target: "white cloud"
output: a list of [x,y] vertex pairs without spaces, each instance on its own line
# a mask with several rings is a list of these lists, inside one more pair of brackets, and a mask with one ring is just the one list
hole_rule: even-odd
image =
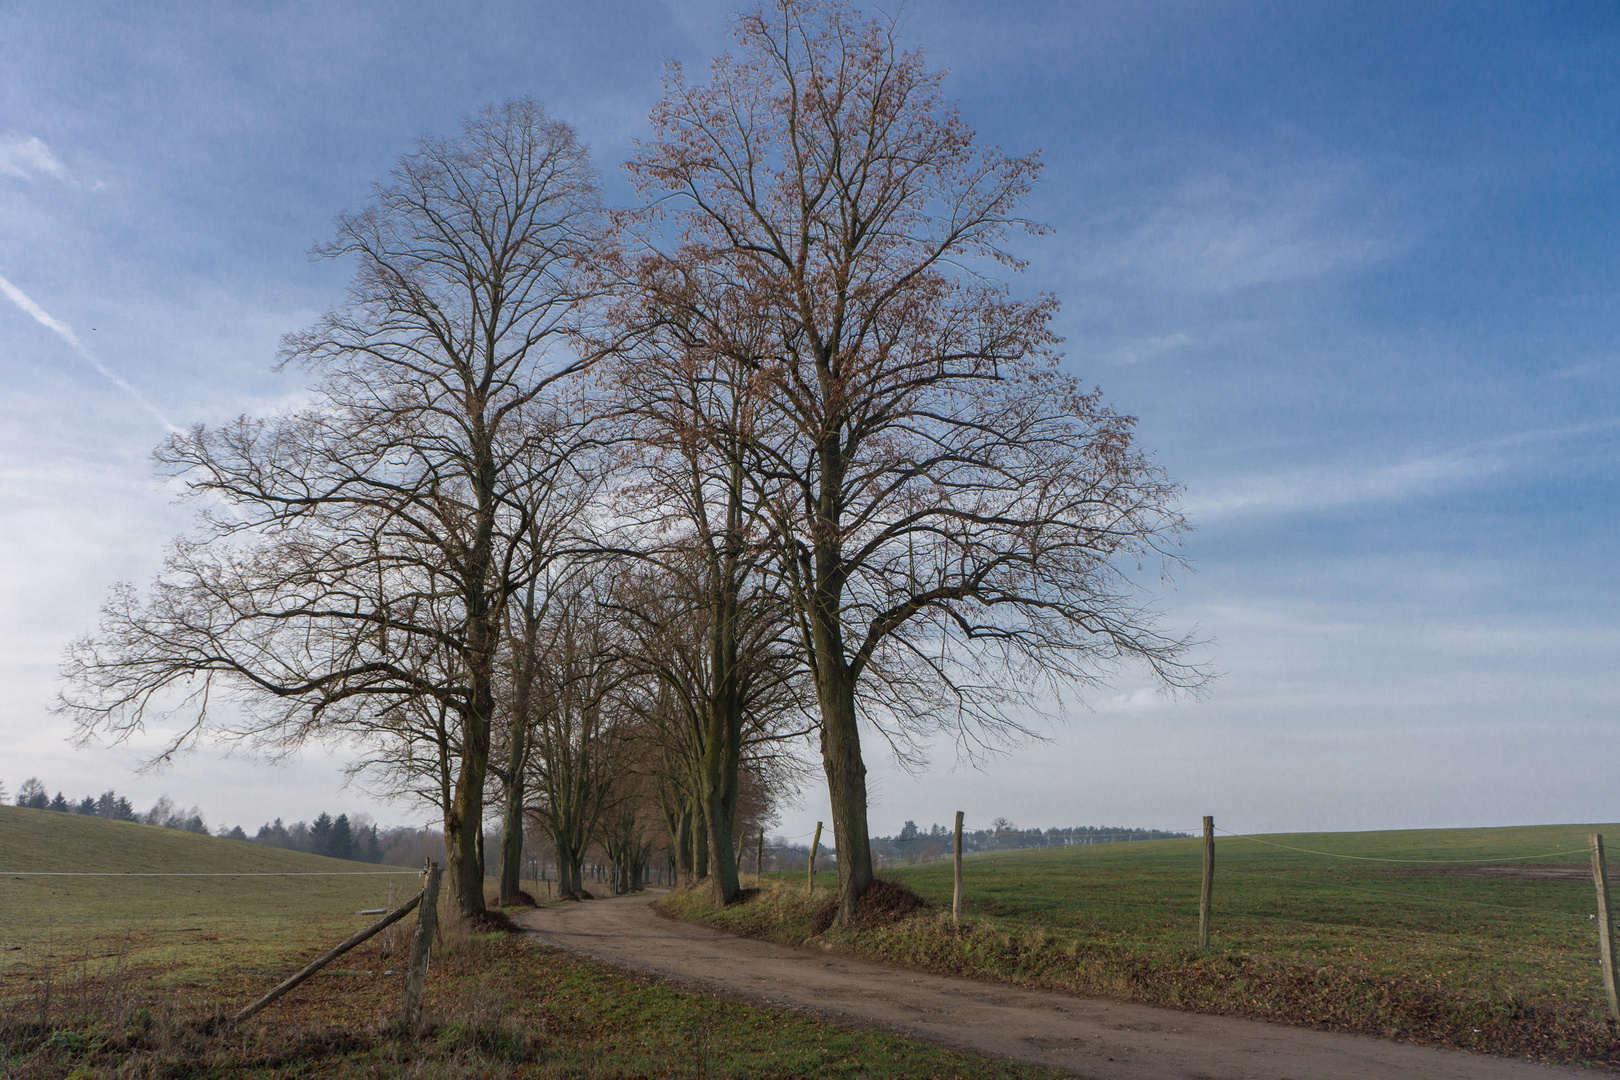
[[44,142],[36,136],[26,137],[15,136],[0,141],[0,174],[23,179],[33,179],[38,173],[62,180],[69,179],[68,170],[55,156]]
[[1175,332],[1170,334],[1149,336],[1127,340],[1102,353],[1102,359],[1118,364],[1132,364],[1151,360],[1194,344],[1195,338],[1184,332]]
[[1371,467],[1333,466],[1295,470],[1278,474],[1244,478],[1203,492],[1193,491],[1187,501],[1187,508],[1194,521],[1205,522],[1246,515],[1299,513],[1351,505],[1395,501],[1425,494],[1500,471],[1507,463],[1498,457],[1464,453],[1419,456],[1402,462]]
[[1374,465],[1334,464],[1246,478],[1202,490],[1193,487],[1185,506],[1195,523],[1249,515],[1301,513],[1346,506],[1398,501],[1455,488],[1516,467],[1524,457],[1502,452],[1535,444],[1556,442],[1620,428],[1620,417],[1557,428],[1531,429],[1441,452],[1416,456],[1403,461]]
[[1095,710],[1100,713],[1141,713],[1157,711],[1173,707],[1175,703],[1171,697],[1162,691],[1149,688],[1139,688],[1117,694],[1096,703]]
[[1116,221],[1119,231],[1114,244],[1101,244],[1089,270],[1095,278],[1134,278],[1161,288],[1203,293],[1220,293],[1256,285],[1313,278],[1383,259],[1399,249],[1392,233],[1363,202],[1368,182],[1356,166],[1330,164],[1263,174],[1240,165],[1187,180],[1135,221]]

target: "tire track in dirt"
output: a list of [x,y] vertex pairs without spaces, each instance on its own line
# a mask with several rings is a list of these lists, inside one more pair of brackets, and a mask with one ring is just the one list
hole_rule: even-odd
[[541,941],[567,951],[727,995],[824,1016],[847,1025],[885,1029],[970,1052],[1051,1067],[1102,1080],[1417,1080],[1550,1080],[1601,1075],[1592,1071],[1418,1046],[1373,1038],[1040,991],[883,966],[825,951],[776,945],[658,916],[651,906],[655,894],[547,907],[523,913],[515,920]]

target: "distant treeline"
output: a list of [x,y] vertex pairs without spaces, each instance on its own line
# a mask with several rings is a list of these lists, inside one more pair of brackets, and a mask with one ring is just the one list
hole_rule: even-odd
[[300,821],[288,826],[279,818],[262,826],[254,836],[248,838],[239,827],[224,835],[263,845],[362,862],[417,866],[441,839],[438,835],[407,827],[380,828],[366,821],[352,822],[346,813],[335,818],[323,811],[311,824]]
[[[993,820],[989,829],[963,830],[963,849],[965,853],[1182,838],[1191,834],[1154,829],[1101,826],[1077,826],[1022,830],[1003,817]],[[952,828],[935,823],[925,831],[908,819],[899,834],[891,837],[876,837],[871,840],[873,851],[882,860],[892,862],[918,862],[943,857],[952,852]]]
[[[299,821],[288,826],[279,818],[263,826],[251,837],[239,826],[218,829],[219,837],[355,861],[416,866],[443,841],[438,834],[407,827],[380,828],[367,820],[322,812],[312,824]],[[167,795],[161,797],[145,813],[135,810],[129,799],[111,790],[73,802],[58,791],[53,798],[40,780],[33,777],[24,782],[14,799],[15,806],[141,823],[204,835],[213,835],[199,808],[179,809]],[[0,800],[4,799],[4,787],[0,784]]]

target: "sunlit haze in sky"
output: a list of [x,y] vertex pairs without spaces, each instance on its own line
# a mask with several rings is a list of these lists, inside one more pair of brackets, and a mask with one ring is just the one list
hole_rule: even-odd
[[[910,0],[901,37],[922,46],[982,139],[1017,154],[1042,150],[1045,172],[1029,211],[1056,231],[1017,242],[1030,267],[1014,288],[1058,294],[1068,368],[1138,419],[1141,442],[1185,489],[1188,564],[1156,597],[1171,626],[1197,629],[1218,679],[1202,699],[1170,700],[1129,669],[1039,725],[1050,741],[1020,745],[974,769],[943,743],[922,775],[902,773],[872,746],[872,831],[1006,816],[1021,826],[1102,824],[1194,829],[1203,813],[1235,832],[1619,820],[1620,470],[1620,10],[1613,4],[977,3]],[[699,78],[708,58],[730,45],[727,5],[710,3],[124,4],[15,0],[0,9],[0,778],[11,794],[30,775],[74,799],[113,787],[143,807],[164,793],[226,826],[362,810],[385,824],[431,821],[431,811],[343,788],[346,747],[318,747],[279,764],[207,746],[151,773],[133,772],[154,741],[78,748],[50,705],[63,646],[93,627],[109,586],[149,580],[192,511],[155,479],[148,456],[167,430],[297,405],[303,374],[272,370],[278,339],[341,300],[348,269],[305,255],[423,133],[453,134],[462,117],[512,96],[533,95],[589,141],[611,202],[632,198],[618,167],[647,129],[666,61]],[[812,785],[782,813],[781,834],[803,834],[828,815],[824,789]]]

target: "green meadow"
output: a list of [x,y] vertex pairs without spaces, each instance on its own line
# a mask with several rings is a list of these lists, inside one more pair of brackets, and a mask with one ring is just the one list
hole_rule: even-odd
[[[1587,836],[1605,830],[1620,843],[1620,824],[1235,837],[1217,836],[1210,952],[1253,955],[1312,964],[1342,963],[1381,977],[1421,976],[1456,988],[1482,986],[1549,999],[1603,1001]],[[964,859],[964,912],[1008,928],[1068,935],[1154,957],[1174,957],[1196,948],[1203,841],[1192,839],[983,854]],[[949,861],[887,872],[939,907],[950,907],[953,871]]]
[[[421,889],[421,874],[402,868],[350,862],[126,822],[107,821],[44,810],[0,807],[0,953],[0,995],[18,974],[48,965],[61,971],[73,966],[91,974],[111,969],[134,970],[158,982],[197,979],[227,968],[241,975],[270,975],[285,968],[289,958],[316,944],[330,945],[377,919],[357,912],[393,906]],[[85,876],[31,876],[42,872]]]

